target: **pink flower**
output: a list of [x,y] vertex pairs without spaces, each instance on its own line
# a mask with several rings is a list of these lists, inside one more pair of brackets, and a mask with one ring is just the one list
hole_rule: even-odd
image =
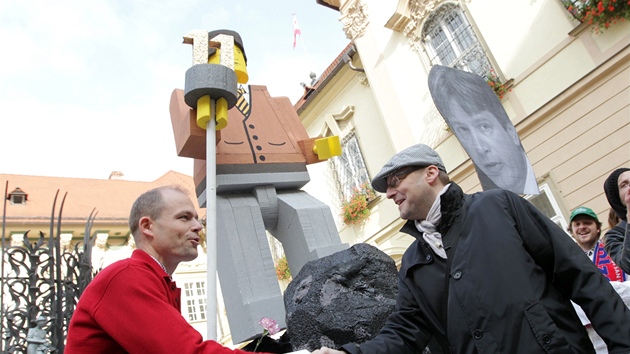
[[269,334],[269,335],[273,335],[277,334],[280,330],[279,326],[278,325],[275,320],[265,317],[264,317],[258,322],[264,329],[262,334],[258,339],[255,346],[254,351],[255,352],[256,352],[264,337]]
[[277,334],[280,330],[280,329],[277,323],[272,319],[265,317],[264,317],[258,322],[270,335],[273,335]]

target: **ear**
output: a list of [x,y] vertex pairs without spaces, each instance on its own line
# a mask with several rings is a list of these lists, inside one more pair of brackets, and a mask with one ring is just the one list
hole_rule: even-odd
[[439,175],[439,170],[436,166],[432,165],[426,167],[424,171],[426,175],[427,182],[431,185],[434,185],[438,179]]
[[146,216],[139,219],[139,230],[141,234],[146,236],[147,237],[154,237],[152,228],[153,224],[152,220],[147,216]]

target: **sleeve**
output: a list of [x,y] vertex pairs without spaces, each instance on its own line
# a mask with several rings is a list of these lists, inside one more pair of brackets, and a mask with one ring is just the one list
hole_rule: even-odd
[[615,264],[621,268],[626,274],[630,274],[630,229],[629,225],[626,221],[622,221],[616,226],[605,234],[605,249]]
[[134,271],[122,272],[113,278],[106,288],[100,300],[93,308],[92,316],[105,331],[130,354],[141,353],[165,354],[170,353],[211,353],[215,354],[246,353],[242,351],[227,348],[215,341],[203,341],[201,334],[188,324],[180,312],[169,303],[164,283],[148,269],[136,269]]
[[399,274],[398,286],[399,290],[396,306],[394,310],[377,336],[371,340],[359,345],[353,343],[344,345],[339,349],[351,354],[380,354],[395,353],[399,354],[412,353],[421,353],[428,343],[431,337],[422,318],[421,311],[418,306],[412,293]]
[[612,281],[611,284],[615,290],[620,296],[626,306],[630,308],[630,280],[629,280],[622,282],[616,281]]
[[566,297],[572,300],[582,308],[591,322],[593,327],[606,343],[611,353],[618,351],[626,352],[630,347],[630,312],[608,281],[601,272],[588,258],[583,256],[582,252],[564,231],[527,201],[515,194],[507,192],[513,209],[512,214],[515,220],[525,247],[538,265],[547,273],[554,284]]

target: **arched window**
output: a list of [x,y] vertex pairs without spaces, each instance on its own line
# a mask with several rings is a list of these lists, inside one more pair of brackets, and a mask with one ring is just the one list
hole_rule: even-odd
[[430,61],[431,65],[442,65],[456,68],[477,74],[483,77],[492,78],[492,66],[482,46],[460,6],[452,3],[447,3],[440,6],[428,16],[422,28],[421,37]]

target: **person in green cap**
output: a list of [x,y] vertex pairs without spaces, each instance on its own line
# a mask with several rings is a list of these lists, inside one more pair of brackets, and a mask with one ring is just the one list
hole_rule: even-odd
[[[576,242],[585,253],[611,282],[613,287],[628,306],[630,303],[630,281],[626,281],[628,276],[616,265],[605,250],[604,246],[600,239],[602,222],[601,224],[596,213],[590,208],[581,206],[573,210],[570,216],[570,223],[567,229]],[[581,308],[574,304],[576,311],[587,331],[597,353],[608,353],[605,342],[595,331],[592,326],[590,321]]]
[[570,224],[567,229],[567,230],[587,255],[592,256],[596,245],[601,235],[601,225],[602,225],[594,211],[587,207],[581,206],[572,211],[570,218]]
[[570,216],[570,224],[567,230],[586,254],[610,281],[626,281],[626,274],[611,259],[605,250],[603,244],[600,240],[602,222],[601,224],[596,213],[590,208],[584,206],[580,206],[573,211]]

